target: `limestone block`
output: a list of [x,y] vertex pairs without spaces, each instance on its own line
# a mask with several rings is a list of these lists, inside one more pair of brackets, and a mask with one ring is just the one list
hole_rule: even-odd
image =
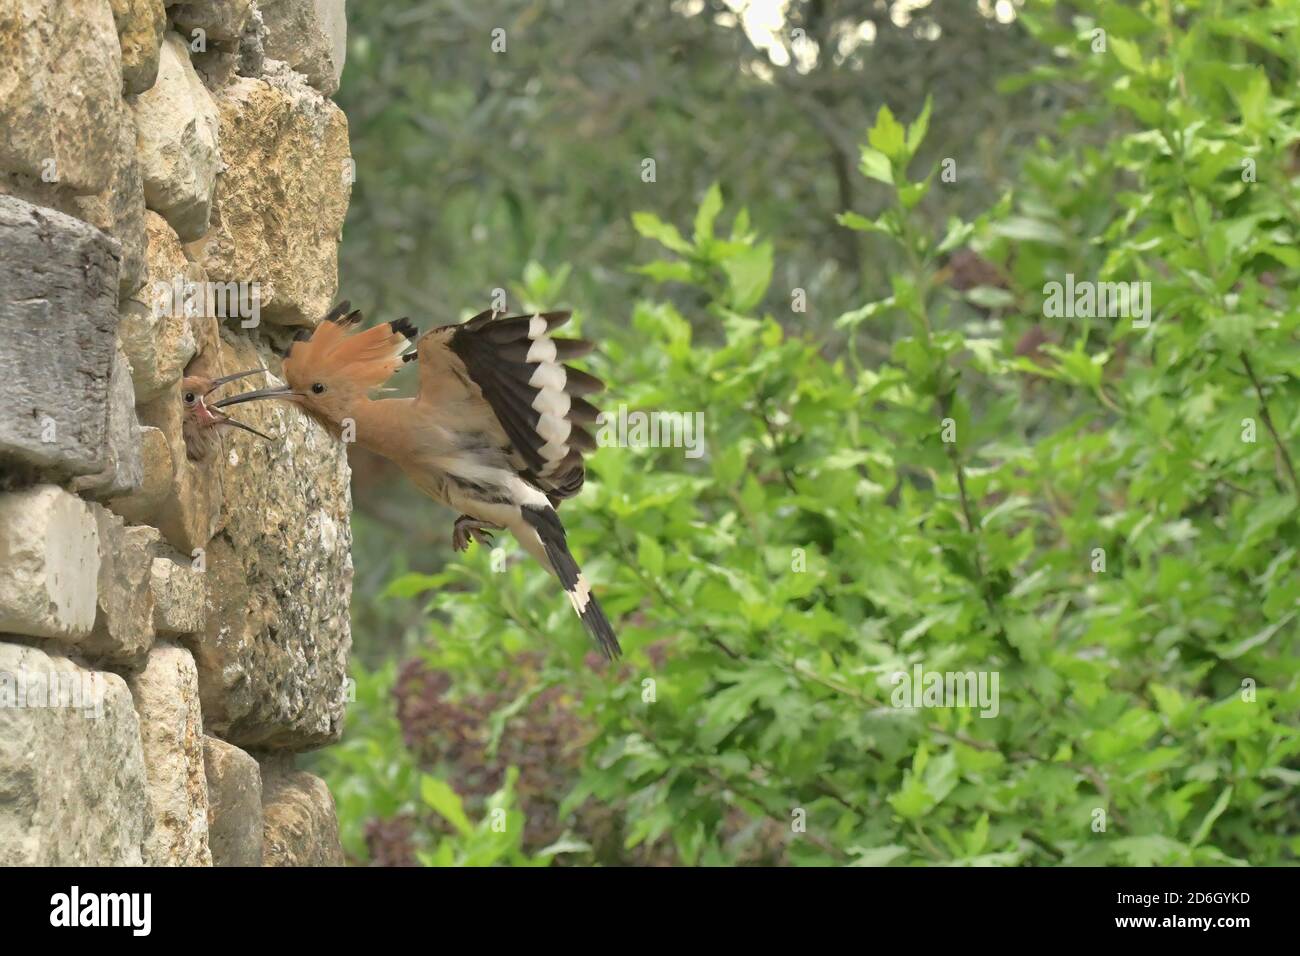
[[134,492],[143,482],[140,429],[135,410],[135,398],[129,363],[120,345],[115,350],[108,392],[109,407],[106,451],[107,467],[98,475],[82,476],[73,480],[71,488],[81,495],[101,500]]
[[139,722],[126,683],[116,674],[82,668],[65,657],[28,646],[0,642],[0,866],[141,866],[142,848],[152,831]]
[[139,717],[153,828],[143,854],[147,866],[210,866],[212,862],[208,841],[208,800],[203,748],[203,731],[194,661],[187,649],[162,642],[150,650],[145,668],[130,678],[129,685]]
[[262,79],[236,78],[219,96],[222,152],[227,166],[218,179],[210,232],[187,250],[205,269],[210,281],[251,283],[259,294],[262,320],[283,325],[313,325],[328,311],[337,287],[337,250],[351,189],[351,170],[346,119],[339,108],[305,83],[301,77],[284,67]]
[[133,110],[145,200],[148,208],[163,216],[184,242],[198,239],[208,230],[213,193],[221,162],[218,141],[220,124],[216,103],[192,66],[186,42],[175,33],[167,33],[162,46],[157,82],[134,101]]
[[327,96],[333,96],[337,91],[346,56],[346,31],[345,0],[261,0],[259,5],[267,30],[265,45],[266,56],[283,61],[307,77],[312,86]]
[[154,528],[146,526],[127,526],[121,518],[101,506],[93,505],[99,540],[99,568],[96,621],[90,636],[79,644],[80,652],[87,657],[123,666],[130,665],[142,659],[154,642],[154,603],[151,582],[152,565],[161,537]]
[[67,215],[8,196],[0,196],[0,342],[0,466],[49,474],[52,479],[102,473],[108,465],[108,428],[117,318],[118,244],[95,228]]
[[162,0],[110,0],[121,49],[124,92],[128,94],[138,94],[150,88],[154,83],[158,71],[160,46],[166,25],[166,14]]
[[0,495],[0,628],[0,632],[56,639],[73,645],[90,634],[96,619],[97,580],[100,568],[98,526],[89,505],[64,490],[47,484]]
[[75,193],[100,193],[110,186],[121,129],[130,122],[122,106],[122,53],[110,5],[96,0],[9,0],[0,7],[0,169],[25,175],[36,180],[53,175],[60,184]]
[[141,427],[139,433],[140,437],[143,477],[140,486],[127,496],[110,500],[107,507],[133,523],[140,524],[147,522],[156,514],[171,493],[173,478],[173,468],[170,449],[166,437],[159,428]]
[[208,814],[209,840],[214,866],[262,866],[263,822],[261,774],[257,760],[243,751],[219,739],[205,736],[203,741],[208,797]]
[[339,836],[339,828],[334,800],[323,780],[306,772],[279,769],[263,764],[263,815],[264,821],[263,866],[342,866],[345,862]]
[[108,176],[108,186],[97,194],[73,196],[70,207],[59,207],[97,227],[121,244],[121,264],[118,280],[118,300],[124,300],[139,289],[143,281],[145,246],[144,220],[145,208],[145,192],[141,166],[137,158],[135,129],[127,105],[119,101],[120,122],[115,125],[116,147],[105,159]]
[[219,44],[228,44],[238,40],[250,14],[251,0],[193,0],[176,3],[172,11],[173,19],[178,29],[187,38],[194,37],[194,30],[200,30],[207,41]]
[[207,279],[202,269],[186,259],[179,237],[169,224],[155,212],[147,211],[145,216],[146,256],[144,286],[125,304],[118,332],[130,365],[137,404],[148,404],[181,378],[186,366],[197,352],[194,324],[186,314],[187,290],[192,290]]
[[202,572],[194,568],[191,563],[180,563],[165,557],[154,558],[151,569],[151,586],[154,602],[154,626],[160,635],[194,634],[203,631],[206,618],[206,583]]

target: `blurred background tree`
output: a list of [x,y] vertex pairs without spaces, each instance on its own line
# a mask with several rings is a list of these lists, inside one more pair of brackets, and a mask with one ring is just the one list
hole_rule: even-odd
[[[994,94],[997,79],[1025,67],[1038,50],[1017,25],[1011,0],[931,3],[914,0],[429,0],[354,0],[349,5],[350,51],[340,103],[347,110],[358,172],[342,261],[343,287],[378,310],[450,320],[516,279],[522,262],[579,263],[566,290],[591,311],[594,323],[615,322],[639,286],[630,269],[639,246],[628,217],[633,209],[652,208],[668,221],[687,217],[710,182],[726,183],[729,200],[751,208],[755,227],[781,242],[772,299],[797,286],[809,294],[808,322],[837,315],[886,275],[888,266],[860,236],[835,224],[834,215],[865,200],[856,175],[858,138],[883,102],[910,116],[930,94],[935,118],[928,153],[962,158],[962,173],[940,216],[981,209],[1014,172],[1017,150],[1054,122],[1052,102],[1039,92],[1015,103]],[[655,161],[654,182],[642,178],[645,159]]]

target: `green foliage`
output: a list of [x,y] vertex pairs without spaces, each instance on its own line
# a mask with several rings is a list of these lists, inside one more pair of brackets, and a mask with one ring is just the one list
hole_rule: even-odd
[[366,858],[365,824],[372,819],[388,819],[413,811],[418,794],[419,772],[404,745],[400,727],[392,709],[390,698],[396,667],[390,663],[370,672],[354,664],[355,700],[349,703],[347,735],[342,742],[315,755],[314,769],[328,778],[339,816],[343,848],[350,859]]
[[359,668],[356,699],[349,710],[349,736],[343,743],[319,754],[314,768],[332,781],[345,851],[352,860],[371,859],[376,843],[391,837],[372,825],[377,820],[403,820],[417,823],[399,835],[400,851],[426,866],[544,866],[558,855],[591,849],[578,841],[560,839],[534,853],[523,852],[525,822],[516,797],[517,768],[508,768],[501,785],[482,802],[480,820],[471,820],[461,796],[445,781],[419,769],[391,707],[396,675],[391,663],[370,674]]
[[[547,577],[523,560],[496,574],[481,548],[434,575],[406,575],[391,586],[394,597],[429,596],[431,664],[452,677],[454,695],[481,693],[526,650],[538,654],[537,687],[562,688],[586,729],[561,818],[594,800],[619,814],[624,852],[655,846],[682,864],[1192,865],[1293,863],[1300,850],[1295,790],[1300,778],[1300,530],[1293,459],[1299,420],[1296,269],[1299,21],[1288,4],[1222,2],[1172,21],[1169,3],[1038,5],[1028,26],[1060,58],[1031,79],[1067,81],[1092,97],[1027,159],[1022,183],[980,217],[933,229],[917,208],[945,188],[935,162],[923,163],[929,105],[907,123],[882,107],[862,149],[861,173],[885,199],[871,215],[845,209],[840,223],[894,242],[903,263],[885,294],[840,316],[854,350],[829,356],[816,336],[764,314],[774,254],[741,211],[721,239],[722,191],[706,191],[689,235],[650,211],[634,216],[635,228],[666,250],[641,273],[697,291],[697,314],[659,297],[635,305],[628,334],[611,338],[594,371],[619,389],[605,407],[704,413],[708,448],[698,459],[678,448],[601,447],[582,498],[563,510],[573,546],[622,637],[626,660],[600,672],[581,629]],[[1151,282],[1151,318],[1053,314],[1044,301],[1067,275],[1089,282]],[[899,678],[923,670],[998,675],[996,715],[971,707],[899,707]],[[536,860],[536,849],[487,838],[445,786],[425,777],[425,800],[460,833],[424,862]],[[373,717],[340,748],[339,771],[360,767],[367,735],[386,751],[395,728]],[[373,786],[380,817],[421,787],[407,767]],[[496,740],[518,732],[519,705],[497,709]],[[982,263],[979,283],[957,282],[958,251]],[[1076,131],[1123,114],[1099,147]],[[883,344],[873,333],[892,318],[903,333]],[[874,341],[886,355],[868,364],[857,351]],[[552,279],[539,269],[529,286],[545,294]],[[1096,27],[1106,30],[1106,53],[1093,52]]]

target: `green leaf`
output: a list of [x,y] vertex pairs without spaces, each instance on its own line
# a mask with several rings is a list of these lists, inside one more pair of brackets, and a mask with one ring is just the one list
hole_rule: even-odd
[[905,159],[906,133],[904,128],[896,119],[887,105],[882,105],[877,115],[876,121],[868,134],[868,141],[871,147],[883,154],[897,164]]
[[713,226],[717,216],[723,207],[723,200],[720,186],[715,182],[708,189],[697,211],[694,222],[694,241],[697,246],[703,245],[707,241],[713,238]]
[[1142,74],[1146,72],[1141,52],[1136,43],[1111,34],[1107,40],[1109,48],[1114,54],[1117,61],[1131,73]]
[[966,856],[971,857],[979,855],[987,845],[989,834],[989,813],[983,813],[977,821],[974,827],[966,834],[963,842]]
[[924,785],[915,775],[908,773],[900,789],[889,797],[888,801],[897,814],[905,820],[913,821],[923,818],[934,806],[935,800]]
[[561,837],[541,850],[537,851],[537,855],[541,857],[552,857],[564,854],[578,854],[591,852],[593,848],[588,842],[565,835]]
[[923,109],[915,121],[908,126],[906,145],[908,155],[915,155],[919,147],[926,137],[929,126],[933,102],[931,95],[927,94]]
[[928,193],[931,185],[931,178],[927,178],[921,181],[910,183],[901,186],[898,191],[900,203],[904,209],[909,210],[914,209]]
[[858,847],[849,847],[848,852],[856,858],[848,865],[858,867],[883,867],[900,858],[905,857],[908,853],[907,847],[895,844],[866,849]]
[[664,552],[657,539],[645,534],[638,534],[638,562],[642,570],[653,579],[657,579],[663,575],[664,567]]
[[1191,841],[1191,847],[1197,847],[1209,836],[1214,824],[1231,803],[1234,789],[1231,785],[1224,789],[1201,823]]
[[859,168],[864,176],[890,185],[894,184],[893,168],[888,156],[881,151],[864,146],[861,150],[861,156]]
[[895,301],[892,296],[875,302],[870,302],[858,309],[840,315],[834,322],[835,328],[853,328],[865,321],[895,307]]
[[1263,628],[1253,635],[1220,649],[1216,649],[1216,654],[1221,658],[1227,660],[1235,659],[1259,647],[1266,645],[1280,632],[1295,619],[1300,612],[1293,611],[1286,614],[1275,622]]
[[634,271],[647,276],[658,282],[667,282],[672,281],[684,283],[690,283],[694,281],[694,273],[691,264],[682,260],[658,260],[635,267]]
[[444,579],[437,575],[432,575],[410,572],[399,577],[390,582],[384,592],[385,596],[405,598],[409,598],[424,592],[438,588],[444,583]]
[[727,276],[730,289],[731,307],[734,311],[742,313],[750,311],[761,301],[770,283],[773,267],[773,249],[770,242],[763,242],[724,260],[722,266]]
[[633,228],[641,235],[656,241],[673,251],[683,254],[690,254],[694,248],[680,234],[676,227],[663,221],[653,213],[642,211],[632,213]]
[[463,835],[467,836],[473,831],[473,827],[465,813],[461,799],[446,782],[426,774],[421,776],[420,789],[421,797],[425,804],[438,813],[458,830]]
[[891,228],[880,220],[873,220],[851,211],[837,214],[836,220],[839,224],[855,231],[868,232],[877,232],[891,234]]
[[1271,90],[1267,73],[1262,68],[1240,64],[1225,67],[1217,72],[1239,108],[1243,123],[1251,129],[1263,129],[1267,124]]
[[1066,238],[1063,232],[1054,224],[1044,221],[1023,216],[1013,216],[992,225],[991,230],[995,235],[1018,241],[1031,242],[1039,242],[1059,246],[1065,244]]
[[974,231],[974,224],[965,222],[955,217],[949,217],[947,231],[944,237],[936,248],[936,254],[943,255],[965,245]]

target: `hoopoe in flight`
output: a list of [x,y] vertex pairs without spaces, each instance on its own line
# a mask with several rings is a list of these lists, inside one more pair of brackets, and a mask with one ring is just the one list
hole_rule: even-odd
[[[570,551],[555,507],[581,490],[585,476],[583,453],[594,450],[597,442],[580,426],[597,421],[598,410],[580,396],[604,389],[602,381],[563,363],[590,353],[592,342],[552,338],[550,333],[571,318],[567,311],[505,317],[488,310],[460,324],[440,327],[421,335],[407,318],[355,332],[362,316],[345,301],[334,308],[309,336],[292,344],[282,367],[287,385],[232,395],[213,404],[218,409],[250,401],[272,399],[295,403],[339,438],[350,421],[357,443],[397,463],[422,492],[458,512],[451,541],[457,552],[468,548],[470,539],[490,544],[492,530],[508,529],[525,549],[558,578],[575,611],[608,660],[622,652],[610,623]],[[416,398],[371,398],[406,361],[418,360],[420,387]]]
[[182,399],[183,403],[182,432],[189,460],[198,462],[208,459],[218,451],[221,443],[220,432],[227,427],[240,428],[270,441],[270,437],[244,423],[237,421],[207,402],[207,396],[224,384],[264,371],[258,368],[214,379],[201,376],[187,376],[182,381]]

